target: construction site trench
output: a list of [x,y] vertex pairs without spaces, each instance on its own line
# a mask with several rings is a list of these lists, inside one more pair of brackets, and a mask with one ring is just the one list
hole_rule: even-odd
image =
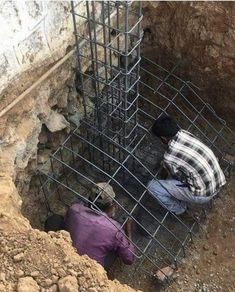
[[[13,41],[9,37],[2,45],[4,62],[0,64],[1,97],[0,102],[0,184],[1,188],[0,227],[0,291],[62,291],[198,291],[233,291],[234,260],[234,249],[231,244],[234,239],[234,179],[233,175],[235,151],[234,96],[234,30],[234,3],[207,3],[111,1],[62,1],[54,3],[36,5],[36,0],[13,5],[8,1],[3,1],[4,13],[0,11],[3,21],[7,21],[7,12],[11,17],[7,27],[17,33],[11,26],[24,26],[24,22],[13,23],[28,9],[29,17],[44,24],[45,39],[50,52],[45,52],[40,28],[28,42],[20,43],[16,56],[22,64],[22,70],[17,72],[10,68],[12,55],[4,49]],[[174,117],[180,127],[191,132],[212,149],[218,159],[228,182],[213,202],[202,207],[192,206],[197,215],[197,220],[178,217],[159,204],[149,193],[147,187],[149,181],[158,178],[165,149],[160,140],[152,135],[151,127],[155,119],[165,114]],[[130,266],[124,265],[119,258],[115,259],[106,271],[97,263],[85,255],[81,257],[73,247],[69,233],[63,230],[58,232],[44,232],[44,225],[47,218],[53,214],[65,215],[69,207],[76,202],[96,206],[96,200],[90,201],[90,195],[97,182],[105,182],[111,185],[116,195],[114,201],[118,211],[114,218],[123,228],[130,217],[134,223],[134,232],[132,242],[135,247],[135,263]],[[173,275],[161,282],[155,272],[168,266],[173,268]],[[51,24],[55,32],[59,30],[58,41],[49,33]],[[54,20],[61,17],[60,24]]]

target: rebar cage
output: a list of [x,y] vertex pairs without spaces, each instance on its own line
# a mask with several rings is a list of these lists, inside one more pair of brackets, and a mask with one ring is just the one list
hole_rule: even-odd
[[[78,199],[88,204],[90,191],[95,183],[103,181],[111,184],[116,194],[114,201],[119,208],[116,220],[120,222],[123,228],[129,218],[132,218],[136,226],[135,233],[132,241],[135,247],[136,260],[134,268],[155,276],[156,270],[171,264],[177,265],[185,254],[186,247],[198,230],[198,221],[189,221],[181,219],[160,205],[147,191],[147,183],[153,178],[157,179],[164,151],[159,141],[151,136],[150,129],[154,120],[164,113],[174,116],[180,126],[192,132],[208,145],[220,159],[223,170],[229,176],[233,164],[223,156],[225,152],[234,155],[234,134],[223,119],[218,117],[210,105],[201,99],[198,88],[190,82],[182,80],[176,73],[177,65],[170,71],[140,55],[140,45],[142,38],[141,19],[142,21],[141,2],[121,1],[71,1],[77,56],[76,88],[83,101],[85,115],[80,126],[76,128],[55,152],[40,171],[42,190],[49,203],[56,197],[69,206]],[[206,206],[201,211],[201,217],[205,214]],[[91,204],[96,205],[97,197]]]

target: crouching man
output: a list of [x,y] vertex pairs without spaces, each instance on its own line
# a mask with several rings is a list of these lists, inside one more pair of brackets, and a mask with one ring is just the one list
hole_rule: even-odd
[[[116,211],[116,207],[113,200],[115,196],[113,189],[111,186],[104,182],[105,183],[98,183],[97,188],[90,199],[93,201],[95,196],[96,196],[100,193],[95,203],[96,205],[102,212],[99,211],[92,206],[88,207],[78,203],[76,203],[70,207],[65,217],[65,228],[70,234],[72,239],[73,245],[77,250],[80,255],[87,255],[102,265],[106,267],[106,260],[112,253],[120,257],[125,264],[130,265],[134,262],[134,248],[131,242],[127,238],[131,239],[132,233],[131,221],[128,221],[126,227],[126,231],[122,230],[120,224],[112,218],[115,216]],[[124,234],[126,232],[126,237]]]
[[221,169],[217,159],[214,154],[209,148],[190,133],[179,128],[177,124],[167,115],[156,120],[152,127],[152,133],[161,139],[162,142],[167,145],[167,149],[164,154],[163,166],[166,171],[171,175],[171,179],[161,180],[151,180],[148,185],[148,190],[163,206],[177,215],[183,214],[186,211],[188,203],[201,204],[209,202],[219,191],[226,182],[225,177]]

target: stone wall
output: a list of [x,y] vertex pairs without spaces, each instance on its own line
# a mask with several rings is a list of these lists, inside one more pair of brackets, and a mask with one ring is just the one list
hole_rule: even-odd
[[235,68],[234,64],[235,56],[235,2],[154,2],[148,1],[144,3],[144,15],[143,24],[146,33],[143,47],[144,51],[151,57],[155,58],[159,62],[167,66],[169,62],[175,63],[179,60],[185,61],[182,72],[183,77],[195,83],[202,88],[205,98],[216,108],[217,112],[234,125],[233,117],[235,113],[235,100],[234,96],[235,82]]

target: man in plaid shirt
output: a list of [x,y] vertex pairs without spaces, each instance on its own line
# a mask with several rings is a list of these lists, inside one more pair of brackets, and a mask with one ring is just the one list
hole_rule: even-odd
[[225,177],[214,154],[209,148],[190,133],[179,128],[177,124],[168,116],[163,116],[156,120],[152,128],[153,134],[160,138],[165,145],[166,143],[168,147],[164,155],[163,166],[166,171],[171,175],[172,179],[160,180],[151,180],[148,185],[148,190],[163,206],[177,215],[183,214],[186,211],[188,203],[204,204],[208,202],[217,194],[220,189],[226,182]]

